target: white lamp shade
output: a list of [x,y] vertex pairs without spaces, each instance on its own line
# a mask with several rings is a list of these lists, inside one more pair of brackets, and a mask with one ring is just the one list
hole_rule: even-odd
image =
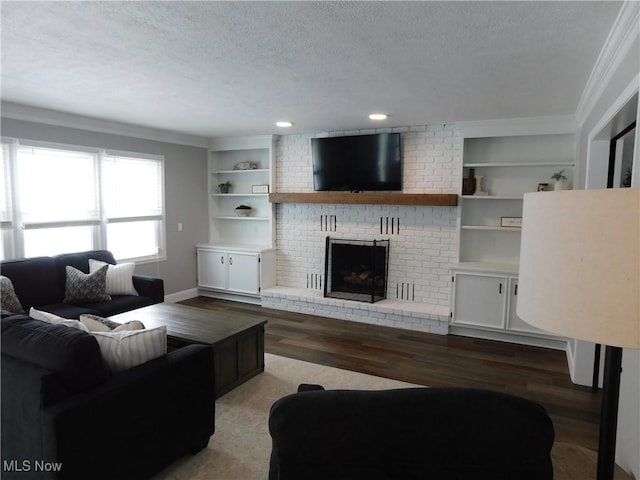
[[568,337],[617,347],[640,348],[640,240],[639,233],[640,211],[640,189],[616,189],[567,191],[530,193],[524,196],[517,313],[524,321],[541,329]]

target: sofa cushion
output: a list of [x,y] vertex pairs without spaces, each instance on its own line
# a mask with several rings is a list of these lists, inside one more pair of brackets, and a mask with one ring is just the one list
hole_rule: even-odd
[[0,305],[2,305],[2,309],[14,313],[24,313],[24,310],[15,292],[11,279],[5,276],[0,275]]
[[114,372],[121,371],[145,363],[150,360],[157,358],[167,353],[167,339],[166,326],[145,330],[124,331],[116,332],[93,332],[92,334],[98,342],[104,359],[110,369]]
[[127,295],[138,295],[133,283],[133,275],[135,268],[135,263],[131,262],[113,265],[94,259],[89,259],[89,270],[91,274],[104,266],[107,266],[106,287],[107,294],[112,295],[120,294]]
[[11,316],[1,320],[1,340],[2,354],[11,356],[19,360],[45,368],[57,373],[70,392],[80,392],[105,382],[109,375],[105,365],[96,339],[87,333],[80,330],[60,325],[54,325],[22,315]]
[[[65,318],[74,319],[78,319],[81,314],[101,314],[103,311],[84,305],[75,305],[60,303],[55,304],[51,304],[38,306],[38,310],[49,312]],[[105,302],[100,302],[95,305],[100,305]]]
[[64,296],[64,281],[60,281],[54,259],[50,257],[34,257],[29,259],[9,260],[3,261],[1,267],[3,275],[11,279],[16,293],[23,307],[26,311],[33,306],[61,303]]
[[102,316],[107,317],[156,303],[154,300],[149,297],[143,296],[121,295],[113,295],[110,302],[83,302],[75,306],[84,308],[86,311],[81,313],[91,313]]
[[107,267],[106,265],[92,273],[85,273],[71,266],[66,266],[66,273],[65,294],[64,303],[69,303],[74,304],[82,302],[86,302],[107,301],[112,299],[106,292],[106,281]]

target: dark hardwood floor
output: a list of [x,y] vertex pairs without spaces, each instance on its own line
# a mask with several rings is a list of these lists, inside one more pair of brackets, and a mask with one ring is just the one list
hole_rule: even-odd
[[202,297],[198,297],[182,303],[219,312],[229,317],[254,317],[267,320],[265,335],[265,350],[270,353],[321,364],[428,386],[480,387],[511,393],[536,401],[546,407],[554,423],[557,441],[572,443],[596,450],[598,441],[599,416],[601,395],[586,387],[574,385],[570,379],[565,352],[451,335],[443,336],[263,308],[259,306]]

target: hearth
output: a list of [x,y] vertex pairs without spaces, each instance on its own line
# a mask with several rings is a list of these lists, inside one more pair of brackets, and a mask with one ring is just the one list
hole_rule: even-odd
[[386,298],[387,292],[387,277],[389,246],[389,240],[358,240],[338,239],[326,237],[325,260],[325,277],[324,296],[342,299],[373,303]]

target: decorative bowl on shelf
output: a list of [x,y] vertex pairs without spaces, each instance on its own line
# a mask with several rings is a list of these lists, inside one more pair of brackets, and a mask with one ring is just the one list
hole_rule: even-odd
[[237,207],[236,206],[235,211],[236,215],[240,217],[247,217],[251,215],[253,211],[254,210],[250,207],[245,205],[241,205]]

